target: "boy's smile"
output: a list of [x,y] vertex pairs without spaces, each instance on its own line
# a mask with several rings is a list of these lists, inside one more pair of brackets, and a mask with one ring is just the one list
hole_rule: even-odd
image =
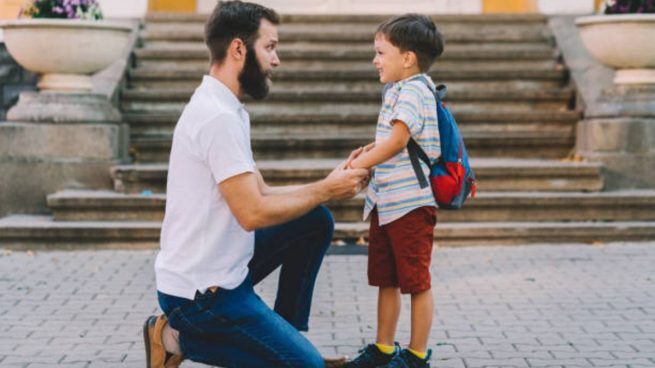
[[402,51],[397,47],[390,43],[383,34],[376,34],[374,42],[375,54],[373,63],[378,71],[380,83],[385,83],[396,82],[421,72],[416,62],[416,58],[412,52]]

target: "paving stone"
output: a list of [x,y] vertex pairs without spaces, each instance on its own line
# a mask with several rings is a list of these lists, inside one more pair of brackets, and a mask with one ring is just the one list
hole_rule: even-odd
[[[435,252],[432,269],[436,309],[430,342],[433,353],[432,365],[439,367],[626,367],[655,367],[655,323],[649,310],[655,291],[655,272],[651,271],[655,256],[655,243],[623,243],[596,247],[577,245],[514,247],[440,248]],[[135,367],[145,365],[140,325],[146,316],[158,312],[153,271],[155,251],[89,251],[21,253],[6,255],[0,250],[0,354],[0,367]],[[318,279],[308,337],[324,355],[355,355],[362,346],[374,340],[377,291],[368,286],[365,273],[366,256],[327,256]],[[278,279],[274,274],[255,288],[266,302],[273,304]],[[405,343],[409,341],[409,298],[404,298],[397,339]],[[193,362],[184,362],[183,368],[204,366]]]

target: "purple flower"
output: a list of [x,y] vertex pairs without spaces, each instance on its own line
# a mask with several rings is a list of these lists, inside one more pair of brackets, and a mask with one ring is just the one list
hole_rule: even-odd
[[36,18],[43,18],[92,19],[101,19],[102,15],[97,0],[32,0],[31,5],[24,10],[22,14]]

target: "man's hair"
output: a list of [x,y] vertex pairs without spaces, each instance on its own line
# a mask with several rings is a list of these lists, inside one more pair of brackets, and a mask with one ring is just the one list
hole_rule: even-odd
[[238,1],[220,1],[210,16],[205,26],[205,42],[209,50],[211,63],[219,63],[223,61],[227,54],[227,49],[232,41],[237,38],[241,39],[247,47],[252,47],[257,38],[261,20],[265,19],[274,24],[279,24],[280,18],[278,14],[273,10],[257,4]]
[[444,47],[444,43],[441,35],[433,21],[429,17],[419,14],[407,14],[391,18],[380,24],[375,35],[383,35],[390,43],[404,52],[410,51],[416,54],[419,67],[422,72],[427,72],[436,59],[442,54]]

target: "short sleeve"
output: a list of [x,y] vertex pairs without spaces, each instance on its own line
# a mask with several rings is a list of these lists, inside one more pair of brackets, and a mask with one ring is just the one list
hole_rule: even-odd
[[198,146],[200,158],[207,164],[213,176],[216,183],[218,184],[231,177],[247,172],[254,172],[255,168],[249,142],[249,136],[243,123],[236,115],[229,113],[222,113],[211,118],[202,125],[197,133],[195,141],[197,142]]
[[393,110],[390,121],[393,125],[393,120],[399,120],[405,123],[411,134],[411,136],[415,138],[419,135],[423,128],[423,119],[420,112],[422,108],[422,92],[416,84],[408,83],[401,89]]

